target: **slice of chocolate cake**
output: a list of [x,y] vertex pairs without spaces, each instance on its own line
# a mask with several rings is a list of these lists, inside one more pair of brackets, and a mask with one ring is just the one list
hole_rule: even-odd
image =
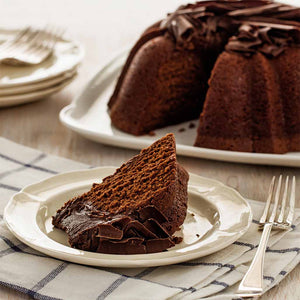
[[53,218],[54,226],[63,230],[68,234],[71,246],[82,250],[116,254],[135,254],[159,252],[175,245],[180,240],[172,235],[183,223],[186,215],[187,207],[187,191],[188,173],[177,163],[176,156],[175,138],[173,134],[168,134],[147,148],[142,150],[139,154],[117,169],[114,174],[103,179],[102,184],[94,183],[90,191],[82,195],[69,200],[56,214]]

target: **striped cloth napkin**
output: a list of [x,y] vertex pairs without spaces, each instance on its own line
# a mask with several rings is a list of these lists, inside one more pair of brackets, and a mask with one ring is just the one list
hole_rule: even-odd
[[[228,247],[214,254],[195,260],[168,266],[137,269],[114,269],[90,267],[75,264],[51,258],[30,248],[15,238],[6,227],[3,220],[3,210],[10,197],[24,186],[61,172],[87,168],[84,164],[61,158],[47,155],[38,151],[14,143],[0,137],[0,272],[0,284],[27,294],[37,299],[49,300],[56,299],[108,299],[136,300],[145,299],[215,299],[239,299],[234,293],[256,251],[260,236],[257,230],[257,220],[260,216],[264,205],[251,199],[249,202],[253,210],[254,219],[248,232],[241,238]],[[297,209],[297,216],[292,229],[288,232],[279,231],[272,233],[266,255],[264,274],[265,284],[267,290],[278,284],[300,261],[300,211]]]

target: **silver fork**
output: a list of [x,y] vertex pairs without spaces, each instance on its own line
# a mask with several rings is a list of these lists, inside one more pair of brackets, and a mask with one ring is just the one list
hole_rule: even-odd
[[[240,283],[237,293],[239,297],[247,298],[250,297],[258,297],[262,295],[263,289],[263,269],[265,252],[270,233],[273,228],[287,230],[291,228],[294,215],[295,203],[295,194],[296,180],[294,175],[291,184],[289,184],[289,178],[287,175],[285,182],[283,192],[282,189],[282,175],[280,175],[277,185],[275,184],[276,180],[275,175],[272,179],[269,190],[267,201],[261,218],[259,224],[261,230],[263,228],[261,239],[255,256],[247,272]],[[274,197],[274,202],[272,212],[271,211],[271,202]],[[289,203],[287,207],[287,199]],[[281,207],[279,212],[279,206]]]
[[62,34],[62,30],[51,29],[39,30],[32,31],[30,28],[26,28],[26,29],[22,31],[12,40],[5,43],[0,46],[0,62],[7,64],[14,65],[35,65],[40,63],[52,54],[55,45]]

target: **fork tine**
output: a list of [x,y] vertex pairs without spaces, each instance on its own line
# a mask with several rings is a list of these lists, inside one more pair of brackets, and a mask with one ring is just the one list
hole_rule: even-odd
[[289,201],[289,211],[286,221],[290,226],[292,224],[294,215],[295,201],[295,194],[296,184],[296,180],[295,176],[293,176],[291,189],[291,193]]
[[50,29],[47,31],[45,31],[45,37],[43,41],[41,43],[39,49],[37,49],[37,53],[35,54],[39,54],[40,52],[49,51],[49,48],[55,40],[56,38],[56,34],[54,29]]
[[0,50],[1,51],[0,54],[2,54],[3,52],[7,52],[6,53],[21,43],[23,39],[28,38],[32,33],[31,29],[32,28],[28,27],[27,28],[18,34],[13,40],[5,42],[5,43],[1,45]]
[[1,45],[0,47],[0,51],[4,51],[3,50],[8,48],[8,46],[10,46],[14,44],[20,40],[22,38],[29,32],[30,28],[31,27],[26,27],[25,29],[18,32],[17,35],[12,38],[13,39],[8,40]]
[[34,43],[29,47],[25,53],[25,54],[30,56],[34,54],[35,56],[35,52],[36,52],[41,48],[43,47],[43,43],[48,34],[46,31],[42,30],[39,32],[39,36],[36,39]]
[[27,41],[24,44],[22,40],[23,39],[19,40],[18,44],[13,47],[14,48],[9,51],[13,51],[8,55],[11,57],[13,57],[19,53],[22,53],[22,56],[26,50],[27,46],[28,48],[32,43],[38,34],[38,32],[37,31],[33,31],[29,33],[28,36],[26,36]]
[[[48,26],[42,30],[34,30],[36,31],[29,30],[29,33],[27,35],[23,34],[21,36],[14,44],[7,47],[10,51],[3,51],[3,53],[0,53],[0,61],[4,63],[15,64],[37,64],[41,62],[47,58],[52,53],[55,46],[62,34],[62,30]],[[1,51],[1,45],[0,48]]]
[[278,182],[276,191],[275,196],[275,200],[272,212],[270,217],[269,218],[269,222],[273,223],[275,219],[278,206],[280,194],[282,182],[282,175],[280,175]]
[[285,214],[285,212],[287,196],[289,181],[289,176],[286,177],[286,178],[284,191],[281,205],[281,210],[277,220],[278,223],[283,223],[284,218]]
[[11,55],[11,57],[18,57],[16,58],[22,61],[26,61],[28,60],[30,61],[29,53],[37,47],[38,47],[37,43],[39,43],[39,42],[43,36],[43,31],[39,30],[35,31],[34,31],[32,35],[30,37],[27,42],[22,44],[18,47],[15,50]]
[[49,29],[49,30],[44,29],[46,30],[43,30],[43,33],[40,38],[33,47],[26,52],[27,60],[31,60],[33,62],[42,60],[50,54],[51,52],[48,45],[50,44],[55,37],[53,37],[54,33]]
[[269,209],[273,194],[274,187],[275,181],[275,176],[273,176],[272,180],[269,187],[268,196],[265,206],[264,211],[260,220],[260,224],[264,224],[266,221],[268,215]]
[[34,47],[36,47],[36,45],[44,34],[44,31],[40,30],[38,30],[34,33],[36,34],[31,38],[31,40],[25,44],[24,43],[24,47],[23,53],[25,53]]
[[52,28],[54,29],[50,30],[47,32],[48,38],[44,40],[40,47],[38,48],[32,53],[31,54],[33,57],[33,59],[43,60],[47,58],[52,52],[57,42],[62,35],[64,31],[64,30],[57,28]]

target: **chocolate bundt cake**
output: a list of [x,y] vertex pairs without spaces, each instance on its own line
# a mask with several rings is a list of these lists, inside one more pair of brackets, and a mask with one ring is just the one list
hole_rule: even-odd
[[93,184],[91,190],[84,194],[68,201],[56,214],[53,218],[53,225],[65,231],[68,235],[71,246],[82,250],[105,253],[118,254],[137,254],[159,252],[175,245],[180,239],[171,235],[180,228],[185,219],[187,208],[187,190],[188,174],[177,162],[176,158],[175,139],[173,134],[168,134],[147,148],[117,169],[113,175],[104,178],[102,182]]
[[136,135],[146,134],[155,129],[200,117],[195,146],[227,150],[272,153],[281,153],[300,150],[300,8],[267,0],[220,0],[218,1],[204,1],[183,6],[146,30],[131,51],[117,83],[115,90],[108,104],[112,123],[121,130]]

